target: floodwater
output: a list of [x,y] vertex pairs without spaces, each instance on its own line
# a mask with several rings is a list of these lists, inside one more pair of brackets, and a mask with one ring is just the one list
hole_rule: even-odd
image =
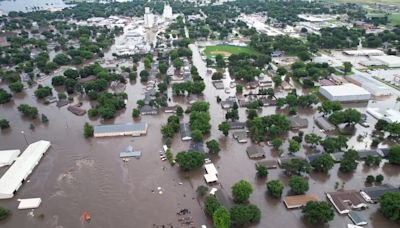
[[[176,214],[181,209],[188,208],[194,221],[194,227],[199,227],[204,224],[211,228],[211,222],[202,211],[201,200],[197,199],[195,191],[198,186],[205,185],[202,169],[189,173],[180,172],[179,167],[172,167],[166,162],[160,161],[159,154],[163,144],[160,128],[166,121],[168,114],[163,113],[156,116],[143,116],[140,120],[149,124],[148,135],[139,137],[122,137],[85,139],[82,134],[85,121],[94,124],[105,123],[98,119],[90,120],[87,116],[79,117],[72,114],[65,107],[58,109],[55,104],[44,105],[37,101],[31,89],[15,97],[12,103],[0,106],[1,117],[11,121],[11,129],[0,133],[0,149],[25,149],[26,143],[21,131],[24,131],[28,142],[32,142],[43,139],[51,141],[52,146],[30,176],[28,181],[24,183],[13,199],[0,200],[0,206],[10,208],[14,214],[0,224],[3,228],[24,228],[129,227],[153,227],[153,224],[170,224],[174,227],[189,227],[181,225]],[[210,101],[210,109],[212,129],[207,139],[216,139],[221,143],[222,151],[212,159],[218,169],[221,186],[229,192],[232,185],[240,179],[247,179],[253,186],[254,190],[249,202],[255,204],[262,210],[261,222],[251,227],[313,227],[302,221],[301,210],[287,210],[281,200],[272,199],[266,193],[265,181],[280,178],[285,184],[284,196],[288,191],[287,178],[280,169],[270,170],[268,178],[264,179],[255,178],[255,161],[248,159],[245,150],[250,143],[239,144],[230,136],[224,137],[218,129],[218,125],[224,118],[225,112],[216,101],[216,96],[227,97],[223,90],[216,90],[211,84],[211,79],[207,76],[205,64],[202,60],[195,45],[191,45],[194,63],[207,85],[203,99]],[[398,185],[400,168],[382,163],[379,168],[367,168],[360,164],[354,174],[345,175],[338,172],[338,164],[327,174],[311,174],[309,178],[310,186],[309,193],[314,193],[325,200],[324,192],[334,191],[335,182],[345,182],[344,189],[360,189],[364,187],[365,176],[381,173],[386,177],[384,182]],[[136,107],[136,101],[143,98],[144,86],[139,82],[127,83],[128,104],[126,110],[122,111],[112,122],[118,123],[131,122],[131,110]],[[50,121],[48,126],[35,121],[36,128],[33,132],[29,128],[31,121],[21,117],[16,108],[21,102],[37,106],[40,112],[46,114]],[[370,209],[363,212],[365,218],[373,220],[367,227],[378,227],[393,228],[399,226],[384,219],[372,204]],[[32,217],[29,210],[17,210],[18,198],[42,197],[42,205],[33,211],[33,215],[44,215]],[[119,152],[129,145],[142,151],[143,157],[124,163],[119,157]],[[344,227],[351,222],[347,216],[341,216],[336,213],[335,219],[324,227]],[[185,150],[189,147],[189,142],[182,142],[177,134],[171,143],[174,153]],[[306,132],[314,131],[321,134],[317,128],[313,128],[312,111],[306,110],[299,113],[309,119],[310,125]],[[394,104],[394,98],[388,98],[370,105],[384,107]],[[82,223],[79,218],[84,211],[88,211],[92,217],[91,223]],[[188,103],[186,99],[179,97],[171,101],[186,107]],[[349,143],[356,148],[364,148],[365,142],[358,142],[354,139]],[[357,134],[370,133],[372,128],[364,128],[357,126]],[[267,158],[278,157],[277,153],[266,147]],[[263,108],[263,115],[275,113],[275,108]],[[240,118],[243,122],[246,118],[245,109],[240,109]],[[158,194],[157,187],[162,187],[163,194]],[[84,102],[84,108],[90,108],[89,102]],[[375,120],[368,116],[372,127]],[[304,154],[307,148],[302,148],[299,154]],[[361,105],[359,109],[363,111],[366,107]],[[289,137],[298,133],[289,132]],[[183,121],[189,121],[186,114]],[[42,84],[51,83],[49,79]],[[8,87],[2,83],[3,88]]]
[[2,0],[4,1],[0,1],[0,10],[4,13],[8,13],[12,11],[20,12],[27,12],[32,11],[39,10],[56,9],[54,8],[61,9],[67,7],[67,5],[62,1],[64,0]]

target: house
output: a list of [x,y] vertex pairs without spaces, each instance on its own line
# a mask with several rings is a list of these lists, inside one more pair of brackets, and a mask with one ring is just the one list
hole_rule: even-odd
[[271,77],[268,76],[264,74],[260,74],[258,82],[258,86],[261,87],[272,87],[272,81]]
[[248,141],[247,138],[247,132],[245,131],[235,131],[237,132],[233,132],[233,138],[234,138],[240,143],[246,143]]
[[283,90],[292,90],[294,87],[289,83],[285,81],[282,81],[281,88],[282,86]]
[[384,193],[391,192],[400,192],[400,188],[392,186],[393,185],[387,184],[383,184],[383,185],[368,187],[367,187],[362,190],[361,189],[361,194],[366,201],[370,203],[377,203],[379,199]]
[[250,103],[246,100],[244,99],[239,99],[238,102],[240,107],[248,107],[246,106]]
[[253,159],[258,158],[263,158],[265,157],[265,153],[262,147],[258,145],[252,145],[248,147],[247,147],[246,151],[249,157],[249,158]]
[[206,153],[204,147],[204,143],[202,142],[192,142],[189,147],[189,150],[187,151],[194,151],[204,153]]
[[308,126],[308,120],[304,118],[302,118],[299,116],[291,116],[287,119],[289,119],[291,128],[294,129],[299,130],[297,129],[307,128]]
[[363,226],[368,224],[368,223],[363,217],[360,212],[356,211],[350,211],[348,214],[349,217],[355,225],[359,226]]
[[343,157],[345,152],[334,152],[336,153],[331,153],[330,155],[335,162],[339,162],[341,161]]
[[135,151],[132,146],[129,146],[125,149],[126,150],[120,153],[120,158],[126,158],[131,157],[140,158],[142,154],[141,151]]
[[306,159],[298,156],[292,156],[290,157],[282,157],[278,159],[278,163],[280,167],[281,165],[281,167],[288,163],[290,163],[293,159],[294,161],[294,159],[307,161]]
[[139,136],[147,134],[147,130],[148,126],[147,123],[126,123],[122,124],[100,125],[94,126],[94,137],[98,137],[117,136]]
[[65,99],[61,99],[63,100],[58,100],[56,105],[59,109],[60,108],[69,104],[69,101]]
[[144,106],[140,108],[140,114],[143,115],[154,115],[158,114],[158,109],[155,107],[148,105],[144,105]]
[[260,161],[256,163],[256,167],[258,166],[262,166],[268,169],[276,169],[278,165],[278,162],[275,160],[263,160],[261,161]]
[[81,116],[85,115],[86,114],[86,110],[79,107],[75,105],[71,105],[69,106],[68,106],[67,110],[71,112],[76,115]]
[[183,141],[187,141],[192,139],[191,135],[191,131],[190,124],[188,123],[183,123],[181,124],[180,125],[180,130],[181,138]]
[[165,113],[176,113],[177,107],[176,105],[174,106],[165,107],[164,110]]
[[230,130],[239,129],[244,129],[246,127],[246,123],[245,122],[233,121],[229,121],[227,122],[230,128]]
[[205,181],[209,184],[212,183],[216,183],[218,181],[218,177],[217,176],[218,172],[213,163],[207,163],[209,164],[205,164],[204,167],[206,171],[206,174],[204,174]]
[[337,211],[341,214],[345,214],[349,213],[352,209],[356,209],[358,210],[367,208],[368,206],[359,191],[355,190],[343,190],[345,191],[330,192],[326,193],[327,197],[333,205]]
[[315,160],[322,156],[324,153],[319,153],[315,154],[307,155],[307,159],[309,163],[310,163]]
[[336,129],[336,127],[328,121],[325,117],[321,116],[315,119],[316,124],[323,130],[326,131],[332,131]]
[[269,106],[276,106],[276,101],[277,100],[273,99],[263,97],[258,100],[263,104],[264,107]]
[[300,208],[304,206],[309,202],[314,201],[319,201],[319,197],[316,195],[312,194],[308,194],[306,195],[302,195],[286,196],[283,201],[287,209],[291,209]]
[[236,103],[237,106],[237,101],[236,97],[228,97],[225,101],[221,101],[221,103],[220,103],[222,108],[225,109],[230,109],[234,107]]
[[49,104],[54,103],[58,101],[57,97],[53,96],[47,96],[46,98],[45,96],[44,102],[45,104]]
[[358,150],[357,152],[360,159],[364,159],[368,157],[369,156],[377,157],[381,157],[385,156],[378,150],[372,149],[367,150],[367,149],[365,150]]
[[215,196],[218,201],[221,205],[222,206],[229,210],[234,206],[233,201],[230,197],[229,194],[224,190],[226,189],[220,188],[222,189],[218,189],[215,193]]

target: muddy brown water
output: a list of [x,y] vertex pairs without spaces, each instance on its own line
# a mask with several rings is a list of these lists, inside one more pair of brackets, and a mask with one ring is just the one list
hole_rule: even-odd
[[[4,221],[0,222],[1,227],[10,228],[22,228],[131,227],[151,227],[155,224],[171,224],[175,227],[188,227],[180,224],[176,212],[184,208],[189,208],[196,228],[204,224],[212,228],[210,219],[205,216],[195,192],[198,185],[205,185],[202,169],[189,173],[184,173],[160,160],[159,153],[163,144],[160,127],[169,115],[163,113],[156,116],[142,116],[141,121],[149,123],[148,135],[140,137],[122,137],[83,139],[82,130],[85,121],[94,124],[132,122],[131,111],[135,106],[138,99],[142,99],[145,86],[138,82],[127,84],[126,91],[129,99],[126,110],[122,111],[114,120],[105,122],[98,119],[90,120],[87,116],[79,117],[68,112],[65,107],[58,109],[55,104],[44,105],[37,101],[30,89],[16,97],[12,103],[0,106],[0,117],[10,120],[12,129],[0,133],[0,149],[26,149],[26,142],[20,131],[24,131],[29,143],[42,139],[51,141],[52,146],[13,199],[0,200],[0,206],[6,207],[12,210],[12,215]],[[211,103],[210,109],[212,129],[207,139],[216,139],[221,143],[222,151],[212,158],[219,172],[219,179],[223,188],[229,192],[232,185],[240,179],[247,179],[253,186],[254,190],[249,202],[255,204],[262,210],[261,222],[250,227],[314,227],[304,222],[300,210],[287,210],[281,200],[273,199],[266,194],[265,181],[280,178],[285,184],[285,196],[288,190],[287,179],[280,169],[270,170],[268,178],[260,179],[255,176],[255,160],[248,159],[244,149],[252,143],[238,144],[231,136],[225,137],[218,131],[218,124],[223,120],[225,113],[216,102],[216,96],[227,97],[223,90],[216,90],[210,83],[210,79],[206,75],[206,68],[197,51],[196,47],[192,45],[194,63],[207,83],[203,98]],[[367,175],[383,174],[385,178],[384,182],[398,185],[400,169],[383,162],[379,168],[367,168],[361,163],[354,174],[340,174],[337,164],[328,174],[318,174],[312,173],[309,177],[310,188],[308,192],[317,194],[321,199],[326,200],[325,192],[334,191],[335,182],[345,182],[344,189],[362,189]],[[16,108],[21,102],[37,106],[40,112],[46,114],[50,121],[47,126],[35,120],[36,129],[32,132],[29,128],[31,121],[21,117]],[[399,226],[390,222],[379,213],[376,204],[361,213],[370,221],[367,227],[378,227],[393,228]],[[45,217],[32,217],[29,210],[17,210],[18,198],[42,197],[42,205],[32,213]],[[119,152],[129,145],[143,152],[141,159],[132,159],[125,164],[119,157]],[[335,213],[335,219],[323,227],[340,228],[352,223],[349,218]],[[189,147],[189,142],[183,142],[177,134],[171,143],[174,153],[185,150]],[[323,135],[317,127],[313,128],[312,111],[305,110],[298,113],[309,119],[310,125],[304,132],[314,132]],[[394,98],[388,98],[369,105],[373,106],[390,107],[394,105]],[[350,141],[351,148],[364,148],[369,139],[360,143],[353,137]],[[84,211],[91,213],[93,220],[89,223],[82,223],[79,218]],[[372,128],[357,126],[356,135],[371,132]],[[185,107],[187,103],[186,99],[179,97],[172,100]],[[262,115],[275,113],[275,108],[263,108]],[[277,153],[266,147],[267,157],[277,157]],[[244,121],[246,117],[245,109],[240,109],[240,119]],[[376,120],[368,116],[372,127]],[[303,155],[308,147],[303,147],[299,154]],[[158,194],[157,187],[162,187],[163,194]],[[365,105],[356,108],[365,112]],[[89,108],[90,104],[84,101],[84,107]],[[289,137],[294,136],[297,132],[290,132]],[[183,121],[189,121],[186,114]],[[283,145],[285,151],[288,145]]]

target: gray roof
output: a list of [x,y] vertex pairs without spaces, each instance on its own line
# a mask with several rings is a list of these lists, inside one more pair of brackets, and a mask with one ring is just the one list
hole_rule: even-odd
[[262,147],[257,145],[252,145],[248,147],[247,147],[246,151],[249,157],[252,158],[256,158],[265,157],[265,153]]
[[140,108],[140,113],[145,115],[146,114],[156,114],[158,113],[158,109],[149,105],[146,105]]
[[326,118],[321,116],[321,117],[316,118],[315,121],[319,127],[326,131],[331,131],[335,130],[335,126],[329,122]]
[[384,157],[388,156],[389,152],[390,152],[390,148],[380,148],[378,149],[383,156]]
[[103,125],[94,126],[94,134],[101,133],[105,133],[122,132],[141,131],[145,131],[146,129],[146,123],[125,123],[123,124]]
[[257,161],[256,166],[263,166],[267,168],[268,169],[272,169],[277,168],[278,164],[279,163],[275,160],[264,160],[259,162],[258,163]]
[[237,132],[233,132],[233,137],[239,141],[239,142],[245,140],[247,141],[247,132],[245,131],[235,131]]
[[330,154],[333,159],[337,162],[341,161],[343,157],[345,152],[334,152],[336,153],[332,153]]
[[229,125],[231,130],[232,129],[244,129],[246,127],[246,123],[245,122],[233,121],[235,122],[230,121],[226,123],[230,124]]
[[215,192],[215,196],[219,203],[228,210],[232,208],[234,204],[233,205],[233,200],[229,197],[228,193],[223,189],[219,189]]
[[204,143],[202,142],[192,142],[190,145],[188,152],[189,151],[193,151],[205,153],[204,147]]
[[312,154],[307,156],[308,161],[311,162],[317,159],[323,155],[323,153],[320,153],[316,154]]
[[181,138],[187,137],[191,137],[191,128],[189,124],[190,123],[183,123],[181,124],[180,125],[180,130]]
[[350,211],[348,215],[351,220],[352,220],[355,225],[366,225],[367,223],[367,222],[361,214],[360,212],[356,211]]
[[400,192],[400,188],[397,188],[389,184],[384,184],[379,186],[367,187],[362,190],[362,191],[366,193],[373,201],[377,201],[384,193],[389,192]]
[[307,128],[308,126],[308,120],[304,118],[302,118],[299,116],[293,116],[289,117],[289,119],[291,127],[291,128],[298,129],[303,128]]
[[140,158],[142,154],[141,151],[133,151],[131,152],[121,152],[120,154],[120,158],[134,157],[139,158]]
[[360,159],[363,159],[371,155],[371,156],[376,157],[381,157],[385,156],[378,151],[378,150],[371,149],[369,150],[358,150],[357,152]]
[[304,160],[306,161],[306,159],[302,157],[296,156],[293,156],[289,157],[282,157],[278,159],[278,164],[281,166],[286,163],[288,163],[292,161],[293,159]]

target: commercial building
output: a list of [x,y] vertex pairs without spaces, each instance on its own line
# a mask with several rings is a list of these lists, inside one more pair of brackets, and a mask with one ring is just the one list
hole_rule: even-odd
[[164,19],[172,19],[173,15],[173,11],[171,6],[169,4],[165,4],[164,7],[163,11],[163,15]]
[[261,158],[265,157],[265,153],[263,148],[261,146],[257,145],[252,145],[248,147],[247,147],[246,151],[249,157],[250,158],[254,159],[257,158]]
[[102,137],[121,136],[139,136],[147,134],[148,124],[146,123],[127,123],[123,124],[103,125],[94,126],[94,137]]
[[365,111],[373,117],[379,120],[380,119],[387,121],[389,123],[400,122],[400,112],[396,110],[392,109],[389,109],[382,111],[381,112],[379,108],[369,108]]
[[17,158],[20,153],[20,150],[4,150],[0,151],[0,167],[7,166],[11,165]]
[[306,195],[300,195],[288,196],[284,197],[284,201],[283,201],[285,205],[288,209],[292,209],[299,208],[305,206],[308,202],[315,201],[319,201],[319,197],[316,195],[312,194],[308,194]]
[[363,74],[357,74],[356,72],[356,74],[346,77],[346,80],[358,86],[362,87],[375,96],[386,96],[391,95],[391,89],[386,85],[381,82],[371,78],[371,76]]
[[145,11],[144,18],[145,23],[144,24],[146,28],[152,28],[155,22],[155,18],[154,14],[150,12],[150,8],[149,7],[145,7]]
[[350,102],[359,102],[366,101],[370,100],[371,96],[371,93],[359,86],[349,83],[345,84],[332,86],[322,86],[319,91],[324,97],[331,101]]
[[42,140],[36,142],[29,145],[22,154],[18,157],[14,163],[5,173],[0,179],[0,199],[12,198],[16,192],[20,187],[39,162],[42,157],[47,151],[51,144],[49,141]]
[[346,214],[350,212],[350,210],[354,209],[361,210],[359,209],[364,209],[368,207],[365,200],[364,199],[361,195],[359,191],[355,190],[343,190],[345,191],[330,192],[326,193],[327,197],[333,205],[337,211],[341,214]]
[[191,135],[191,131],[190,124],[188,123],[183,123],[181,124],[180,125],[180,130],[181,138],[183,141],[187,141],[192,139]]
[[391,68],[399,68],[400,66],[400,57],[392,55],[384,55],[382,56],[372,56],[371,59],[377,61],[381,62],[384,65]]
[[359,50],[349,50],[343,51],[343,53],[352,56],[382,56],[386,54],[383,51],[375,49],[361,49]]
[[324,117],[322,116],[315,118],[315,121],[318,127],[320,127],[322,130],[327,131],[332,131],[336,129],[337,128]]
[[368,187],[367,187],[360,191],[362,196],[367,202],[372,203],[377,203],[380,197],[384,194],[388,192],[400,192],[400,188],[399,187],[395,187],[389,184],[381,184],[383,185]]

